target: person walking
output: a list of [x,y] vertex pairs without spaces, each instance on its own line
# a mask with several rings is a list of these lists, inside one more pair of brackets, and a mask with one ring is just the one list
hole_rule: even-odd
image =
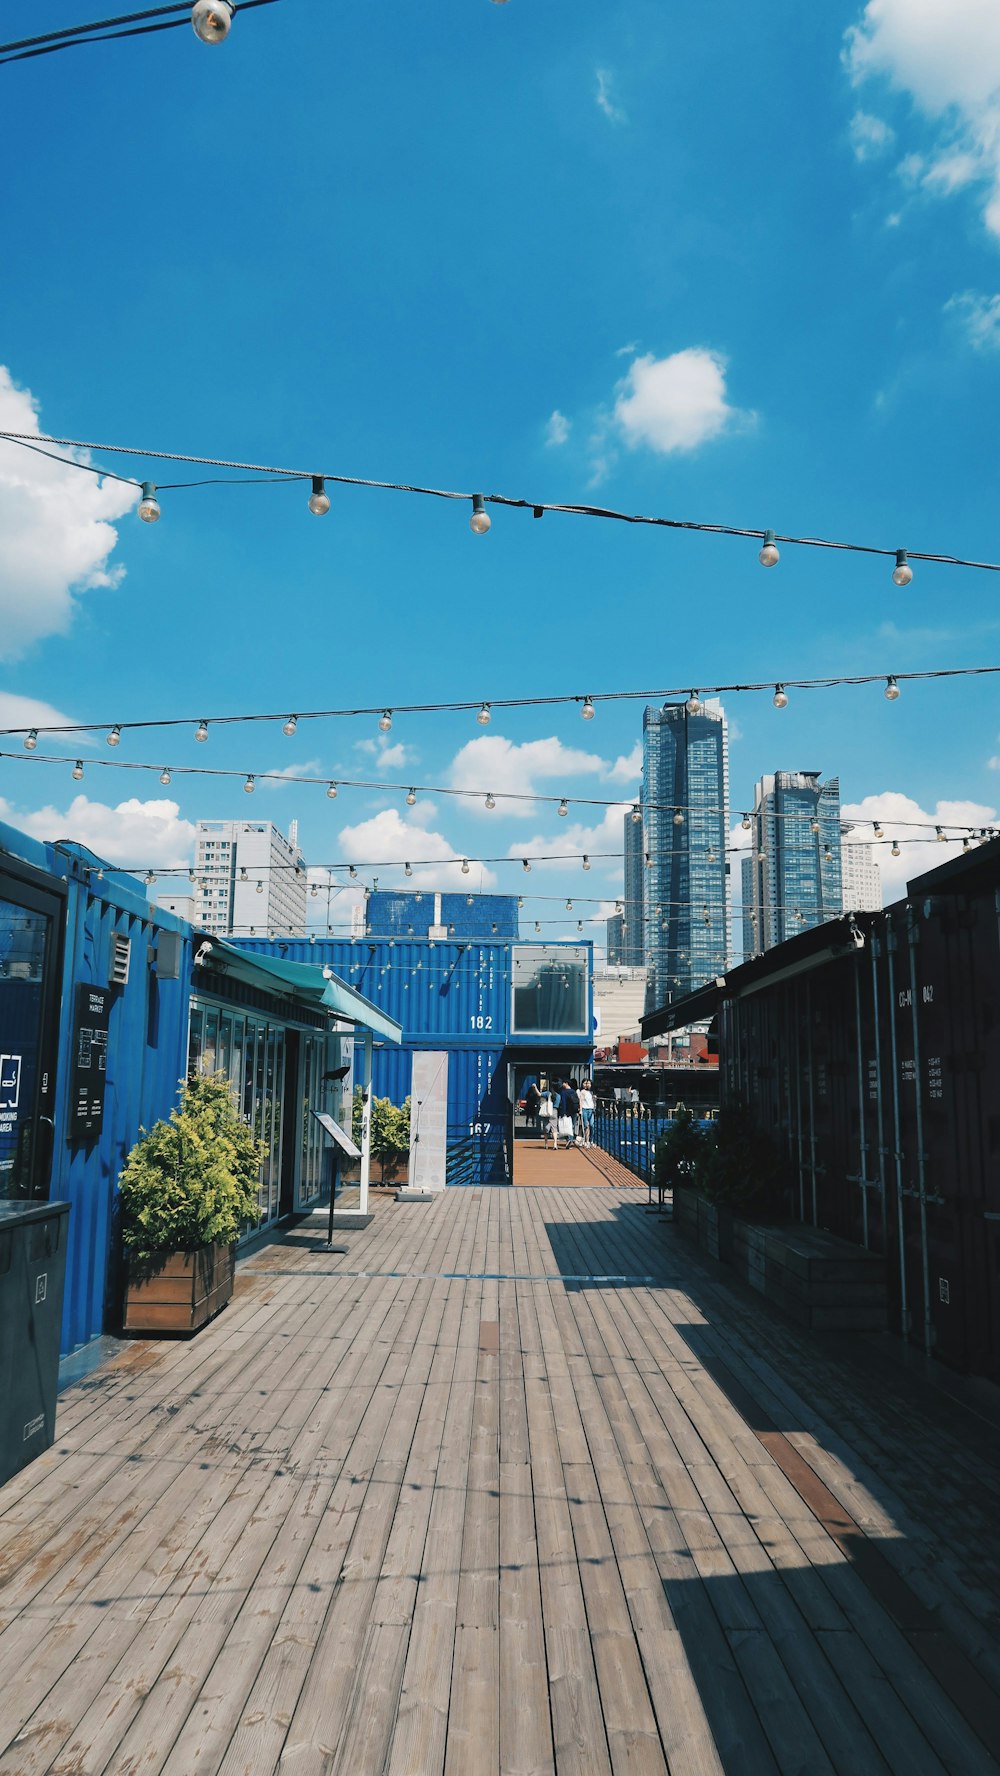
[[573,1145],[576,1131],[576,1119],[579,1108],[579,1099],[572,1082],[567,1080],[561,1086],[558,1103],[558,1132],[563,1135],[567,1147]]
[[584,1147],[589,1148],[592,1144],[592,1137],[595,1113],[595,1102],[592,1086],[592,1082],[586,1078],[582,1083],[579,1091],[580,1117],[581,1133]]
[[525,1112],[527,1128],[537,1135],[539,1131],[539,1113],[541,1101],[541,1095],[534,1080],[532,1080],[527,1089],[525,1097]]
[[554,1081],[552,1087],[543,1093],[540,1100],[539,1111],[542,1125],[543,1145],[547,1143],[547,1137],[551,1139],[553,1150],[558,1148],[559,1083]]

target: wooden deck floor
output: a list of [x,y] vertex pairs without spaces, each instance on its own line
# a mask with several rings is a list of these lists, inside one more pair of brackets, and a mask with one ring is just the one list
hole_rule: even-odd
[[320,1250],[319,1218],[247,1261],[232,1306],[192,1343],[138,1343],[62,1396],[56,1447],[0,1492],[0,1771],[5,1776],[270,1776],[541,1776],[882,1773],[995,1772],[1000,1704],[1000,1489],[992,1430],[868,1344],[857,1355],[789,1328],[683,1247],[669,1226],[644,1214],[641,1192],[607,1189],[451,1191],[430,1205],[386,1204],[340,1259]]

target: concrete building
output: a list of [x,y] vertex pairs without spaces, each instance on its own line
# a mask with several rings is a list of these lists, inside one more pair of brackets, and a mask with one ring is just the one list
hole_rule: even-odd
[[308,890],[305,864],[297,842],[297,822],[291,824],[288,838],[269,822],[203,820],[197,823],[195,856],[194,923],[204,930],[224,935],[266,935],[270,931],[293,936],[304,936]]
[[729,951],[729,917],[726,887],[729,792],[726,717],[718,702],[701,702],[694,693],[684,704],[645,709],[643,724],[643,776],[642,799],[644,848],[650,855],[650,867],[644,870],[645,943],[648,1007],[658,1006],[725,972]]
[[850,841],[847,835],[854,829],[846,824],[842,828],[841,854],[843,911],[879,911],[883,905],[882,886],[879,866],[869,843],[857,840]]
[[760,954],[788,938],[839,916],[842,910],[840,791],[837,777],[822,783],[819,772],[777,772],[762,777],[756,786],[749,855],[742,859],[743,919],[743,945],[745,959]]

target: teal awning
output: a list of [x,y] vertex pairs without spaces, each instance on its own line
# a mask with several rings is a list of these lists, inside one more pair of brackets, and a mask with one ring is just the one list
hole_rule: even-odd
[[[205,955],[205,965],[263,990],[276,990],[314,1009],[323,1009],[340,1020],[367,1029],[393,1043],[401,1042],[402,1026],[337,977],[327,973],[319,966],[283,960],[239,949],[217,936],[200,933],[195,942],[195,955],[205,943],[212,947]],[[197,990],[198,972],[196,968],[193,983]]]

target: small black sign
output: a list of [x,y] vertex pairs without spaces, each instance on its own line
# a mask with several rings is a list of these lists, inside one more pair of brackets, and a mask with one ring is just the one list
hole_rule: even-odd
[[78,1138],[94,1134],[100,1129],[103,1119],[110,1007],[112,996],[110,989],[80,983],[76,987],[72,1096],[70,1107],[70,1138]]

